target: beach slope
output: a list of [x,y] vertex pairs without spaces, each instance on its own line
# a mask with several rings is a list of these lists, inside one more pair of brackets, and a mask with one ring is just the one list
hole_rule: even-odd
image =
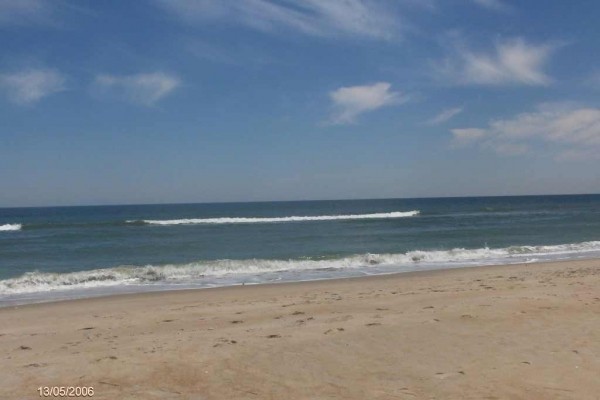
[[38,386],[93,386],[95,399],[507,399],[600,399],[600,260],[589,260],[536,264],[469,268],[353,279],[116,296],[0,309],[0,399],[39,399]]

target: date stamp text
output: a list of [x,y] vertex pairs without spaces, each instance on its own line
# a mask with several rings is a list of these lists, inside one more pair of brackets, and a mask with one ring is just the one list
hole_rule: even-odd
[[65,398],[73,397],[71,398],[80,397],[93,397],[94,393],[94,387],[67,386],[40,386],[37,390],[40,397],[67,397]]

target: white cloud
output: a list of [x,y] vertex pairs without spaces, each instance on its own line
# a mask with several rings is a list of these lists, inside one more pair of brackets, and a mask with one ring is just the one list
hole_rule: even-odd
[[473,2],[474,3],[484,8],[495,11],[507,11],[511,8],[501,0],[472,0]]
[[370,85],[343,87],[339,88],[333,91],[329,94],[334,106],[334,112],[331,118],[331,123],[336,124],[347,124],[355,122],[356,118],[360,115],[366,112],[372,111],[387,105],[396,104],[406,101],[406,97],[401,96],[400,93],[390,91],[391,84],[386,82],[380,82]]
[[4,74],[0,74],[0,87],[4,89],[10,101],[14,103],[24,105],[34,103],[49,95],[65,90],[65,77],[57,71],[48,69],[31,69],[20,72]]
[[535,45],[529,44],[522,39],[516,39],[498,43],[492,53],[477,53],[462,47],[457,48],[453,57],[448,58],[441,64],[435,67],[436,76],[446,82],[454,84],[506,85],[514,84],[527,85],[548,85],[553,81],[544,71],[545,66],[556,46],[548,44]]
[[180,84],[180,80],[177,77],[158,72],[156,73],[142,73],[138,74],[121,76],[109,75],[100,75],[96,77],[95,82],[96,86],[104,90],[115,92],[124,96],[130,101],[134,103],[149,106],[154,104],[177,88]]
[[458,128],[456,129],[452,129],[453,138],[456,144],[466,144],[478,140],[486,135],[486,130],[477,128]]
[[452,108],[444,110],[434,117],[427,121],[427,124],[432,125],[438,125],[442,123],[446,122],[451,119],[455,116],[459,114],[463,111],[463,107],[455,107],[457,108]]
[[538,111],[531,113],[522,113],[511,119],[493,121],[490,125],[490,129],[504,138],[514,140],[528,139],[534,137],[540,137],[550,141],[586,145],[600,145],[600,109],[594,108],[584,108],[572,109],[559,106],[545,104],[538,107]]
[[501,154],[522,154],[539,145],[553,145],[559,148],[563,159],[572,158],[576,155],[589,154],[591,151],[600,154],[600,108],[584,107],[576,107],[571,104],[553,103],[555,104],[540,104],[534,112],[519,114],[511,118],[491,121],[486,128],[467,128],[451,130],[454,142],[463,144],[478,143],[481,147],[491,149]]
[[385,7],[381,1],[369,0],[299,0],[295,2],[288,1],[258,0],[239,0],[233,1],[211,0],[155,0],[163,7],[190,22],[213,20],[223,20],[240,24],[263,31],[275,31],[283,28],[309,35],[324,36],[348,35],[384,39],[389,39],[397,34],[399,28],[398,19],[390,9]]

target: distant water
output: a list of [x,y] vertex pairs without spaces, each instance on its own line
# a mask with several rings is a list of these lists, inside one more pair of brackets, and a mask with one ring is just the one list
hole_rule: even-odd
[[600,195],[575,195],[571,196],[549,196],[284,202],[37,208],[0,209],[0,305],[92,296],[113,293],[319,279],[482,265],[600,257]]

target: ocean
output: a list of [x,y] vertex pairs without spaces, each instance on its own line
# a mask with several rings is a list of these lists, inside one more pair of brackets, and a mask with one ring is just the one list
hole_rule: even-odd
[[600,257],[600,195],[568,195],[560,196],[484,197],[280,202],[18,208],[0,208],[0,306],[122,293],[336,278],[472,266]]

